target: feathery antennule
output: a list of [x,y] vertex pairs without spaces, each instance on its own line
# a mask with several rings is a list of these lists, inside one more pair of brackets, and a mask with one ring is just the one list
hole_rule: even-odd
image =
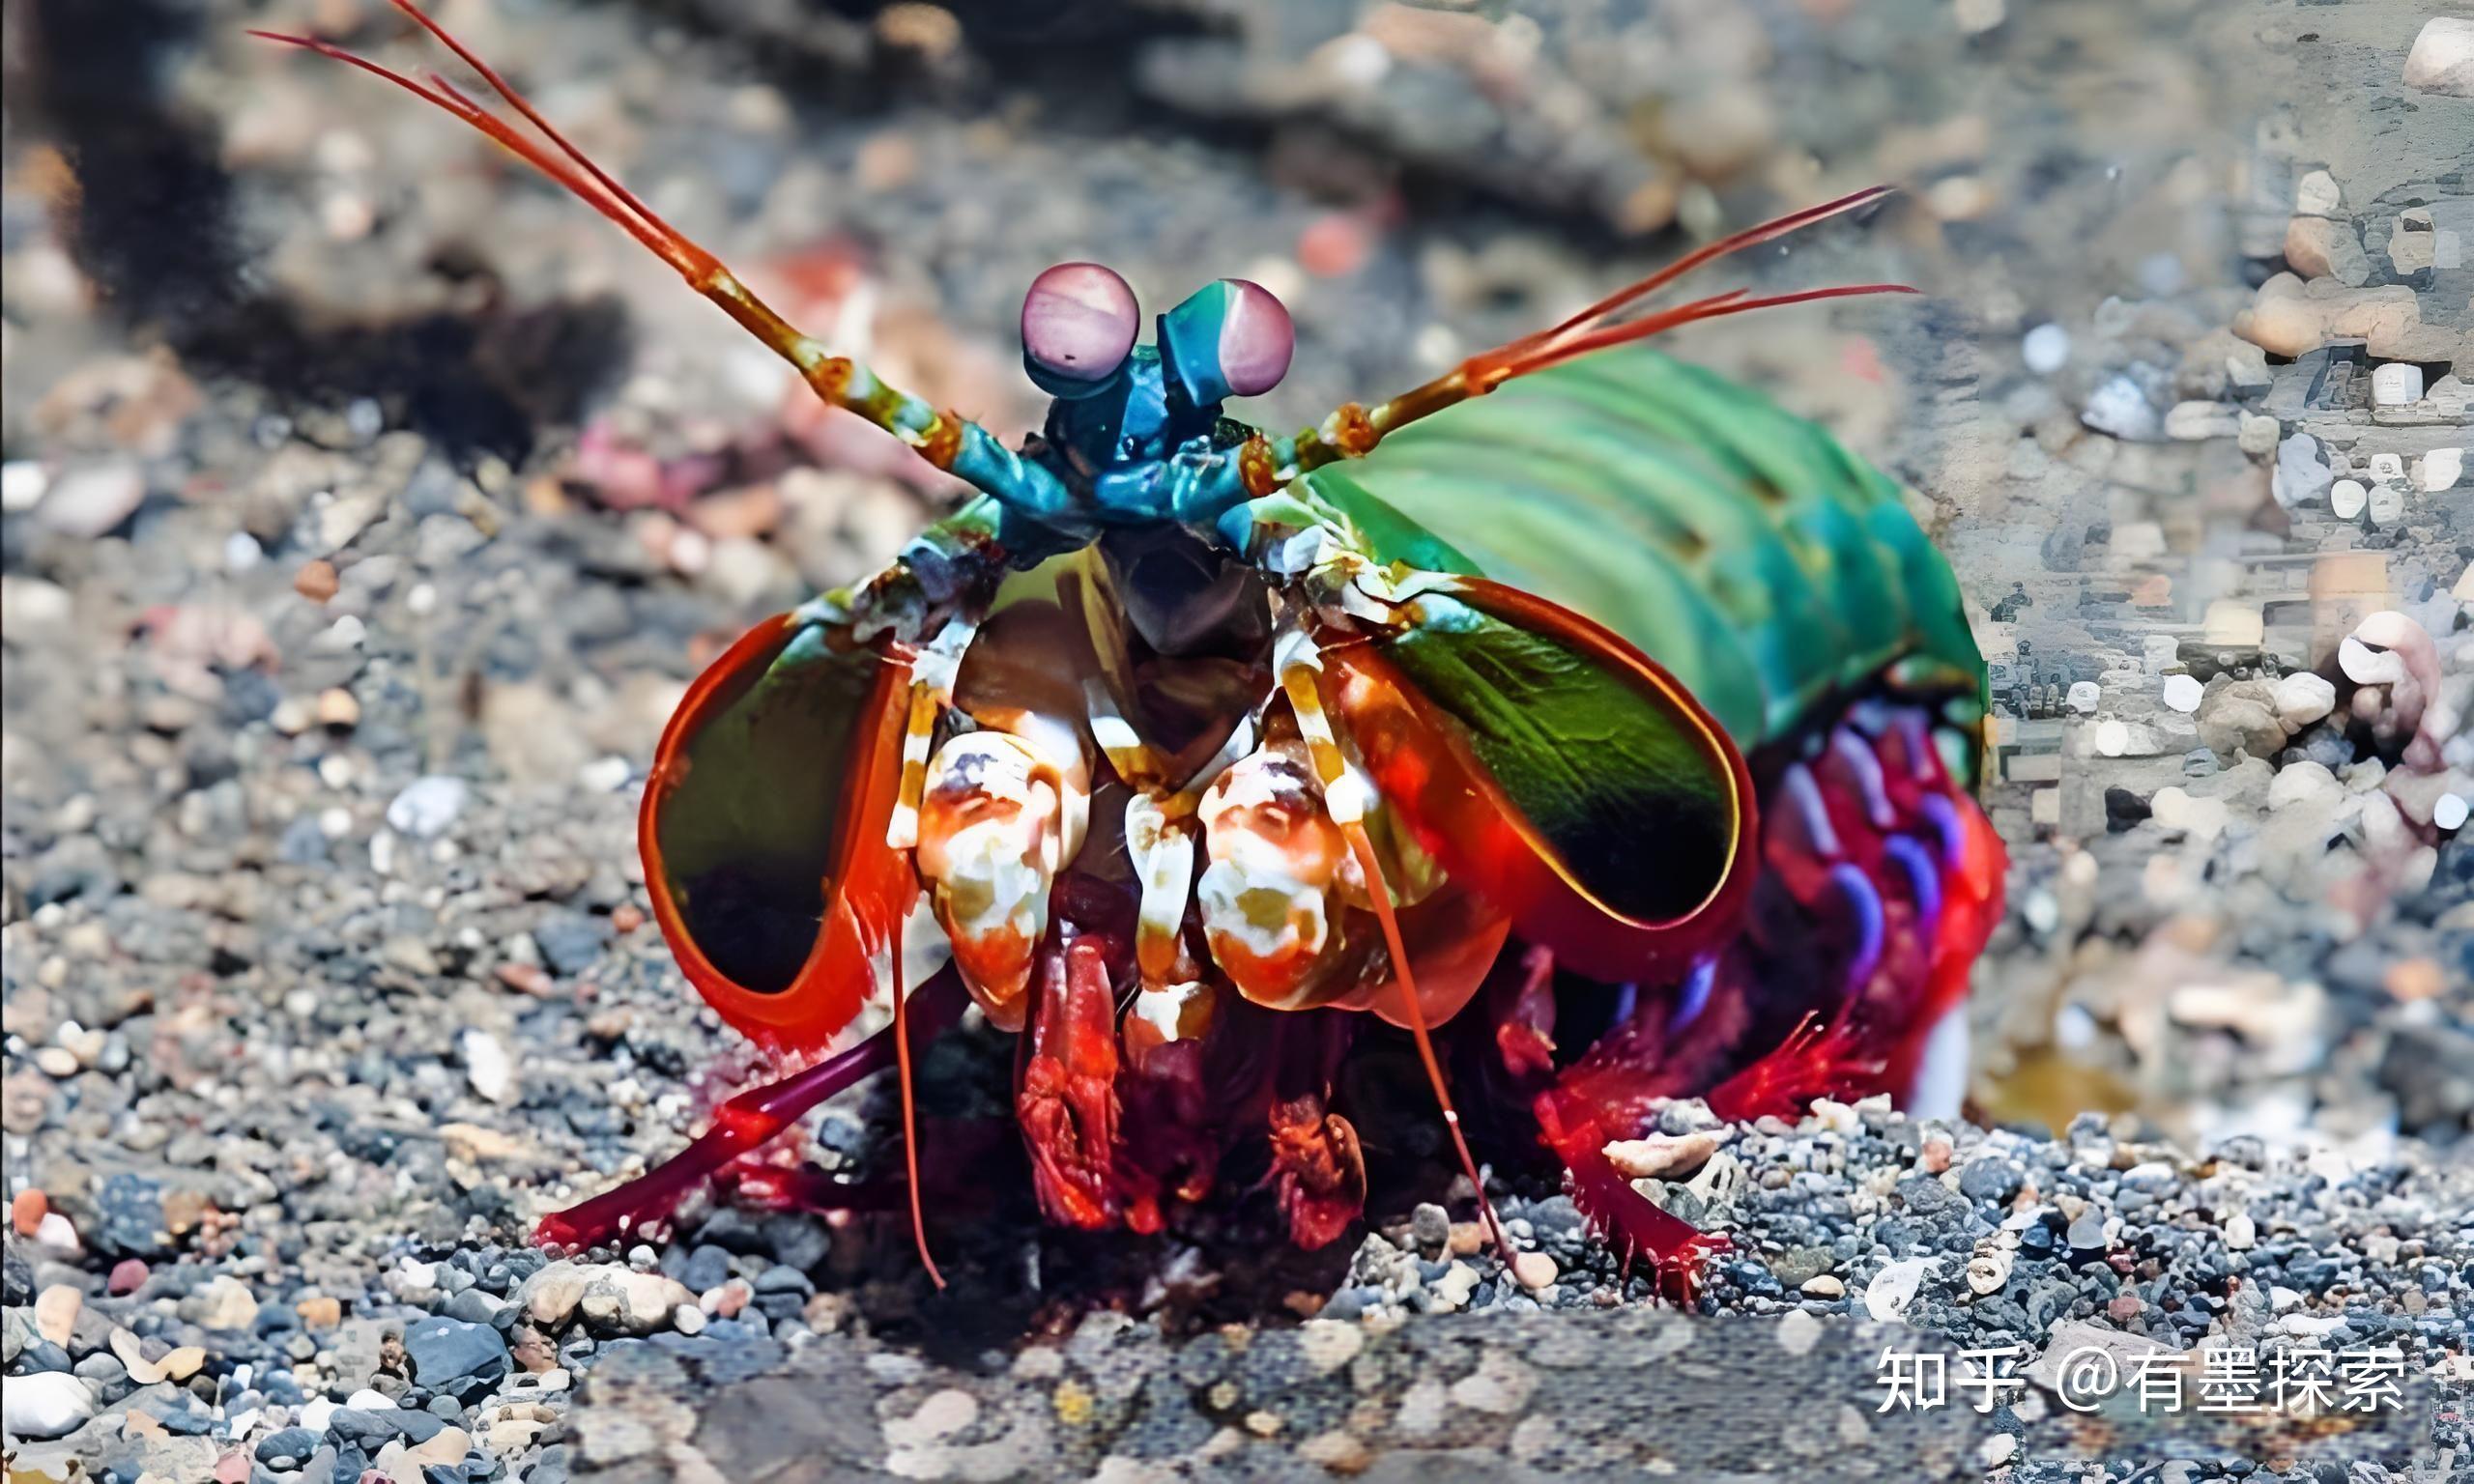
[[1708,263],[1883,200],[1896,187],[1877,186],[1741,230],[1698,247],[1669,265],[1607,296],[1553,326],[1464,358],[1453,370],[1370,408],[1349,403],[1299,436],[1282,478],[1294,477],[1339,459],[1364,456],[1394,430],[1495,388],[1505,381],[1701,320],[1821,300],[1879,294],[1915,294],[1913,287],[1890,283],[1839,286],[1756,297],[1747,289],[1736,289],[1669,308],[1619,319],[1642,300]]
[[1610,295],[1546,330],[1513,343],[1519,345],[1551,340],[1586,326],[1604,321],[1606,317],[1679,279],[1710,262],[1787,235],[1807,226],[1869,206],[1894,193],[1895,186],[1879,185],[1743,229],[1702,245],[1646,277]]
[[1753,310],[1824,300],[1884,294],[1917,294],[1913,287],[1889,283],[1834,286],[1761,297],[1748,297],[1748,291],[1740,289],[1626,321],[1596,327],[1530,351],[1512,363],[1483,372],[1486,386],[1508,378],[1550,367],[1601,349],[1649,337],[1683,325]]
[[485,80],[489,86],[608,193],[662,234],[684,243],[684,239],[674,228],[567,139],[494,68],[409,0],[389,0],[393,7],[415,21]]
[[1598,349],[1644,338],[1697,320],[1823,299],[1884,293],[1916,293],[1912,287],[1894,284],[1855,285],[1755,298],[1740,289],[1626,321],[1613,317],[1707,264],[1828,219],[1873,205],[1894,192],[1891,186],[1875,186],[1745,229],[1705,244],[1653,273],[1611,294],[1554,326],[1466,360],[1461,372],[1473,393],[1487,390],[1504,380],[1559,363]]
[[[512,153],[615,222],[691,280],[715,267],[713,259],[620,189],[615,196],[605,175],[587,161],[583,171],[521,133],[435,72],[427,84],[324,40],[252,28],[248,35],[306,50],[379,77],[467,124]],[[550,136],[570,158],[582,158],[561,137],[551,131]],[[497,84],[503,96],[515,97],[502,82]]]
[[394,84],[489,137],[613,220],[677,271],[688,285],[793,366],[820,397],[899,438],[935,468],[958,474],[987,494],[1047,507],[1065,495],[1046,467],[1005,451],[981,426],[883,383],[862,364],[828,351],[762,301],[711,253],[676,230],[565,137],[498,71],[421,11],[415,0],[390,0],[393,5],[480,75],[540,138],[524,132],[433,71],[426,84],[318,39],[263,30],[252,35],[339,61]]

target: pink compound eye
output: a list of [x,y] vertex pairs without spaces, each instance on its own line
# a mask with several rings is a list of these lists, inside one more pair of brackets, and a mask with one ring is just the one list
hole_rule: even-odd
[[1035,277],[1026,295],[1021,315],[1021,334],[1026,359],[1034,369],[1070,383],[1099,383],[1112,376],[1129,355],[1139,329],[1138,306],[1133,291],[1121,275],[1097,263],[1078,262],[1053,266]]
[[1290,365],[1296,344],[1292,319],[1276,295],[1250,280],[1229,279],[1219,339],[1219,367],[1232,396],[1256,396],[1277,386]]

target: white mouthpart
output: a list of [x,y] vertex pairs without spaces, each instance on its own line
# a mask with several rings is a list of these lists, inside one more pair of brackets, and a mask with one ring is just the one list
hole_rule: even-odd
[[1146,988],[1137,992],[1131,1007],[1131,1014],[1154,1027],[1165,1042],[1178,1040],[1179,1024],[1184,1008],[1200,990],[1201,986],[1194,982],[1166,985],[1157,989]]
[[1126,803],[1124,813],[1128,855],[1141,888],[1137,928],[1143,938],[1156,942],[1172,942],[1182,927],[1193,877],[1194,841],[1190,831],[1169,823],[1156,799],[1138,795]]

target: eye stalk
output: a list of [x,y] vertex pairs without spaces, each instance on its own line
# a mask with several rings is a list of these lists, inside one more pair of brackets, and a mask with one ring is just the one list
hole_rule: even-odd
[[1294,325],[1286,309],[1270,291],[1247,279],[1223,279],[1206,286],[1159,318],[1159,341],[1165,363],[1194,407],[1210,407],[1231,396],[1254,396],[1269,390],[1280,381],[1291,362],[1295,342]]
[[1033,382],[1053,396],[1072,399],[1092,395],[1109,384],[1130,355],[1140,327],[1136,298],[1123,276],[1099,263],[1076,262],[1055,265],[1036,276],[1025,295],[1021,323],[1025,370]]

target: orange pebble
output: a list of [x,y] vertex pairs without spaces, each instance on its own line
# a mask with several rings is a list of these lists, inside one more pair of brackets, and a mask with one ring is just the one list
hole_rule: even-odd
[[1373,248],[1372,235],[1365,221],[1347,213],[1333,213],[1317,218],[1301,232],[1296,248],[1298,262],[1308,272],[1318,277],[1339,277],[1355,273],[1363,267]]
[[338,572],[332,563],[324,559],[313,559],[303,564],[297,573],[294,582],[296,592],[312,603],[324,604],[335,595],[339,587]]
[[29,1187],[19,1192],[11,1203],[11,1217],[14,1228],[20,1236],[33,1237],[38,1231],[49,1209],[46,1194],[39,1188]]
[[623,934],[630,933],[643,925],[645,918],[644,910],[632,903],[621,903],[612,912],[612,925],[617,933]]

